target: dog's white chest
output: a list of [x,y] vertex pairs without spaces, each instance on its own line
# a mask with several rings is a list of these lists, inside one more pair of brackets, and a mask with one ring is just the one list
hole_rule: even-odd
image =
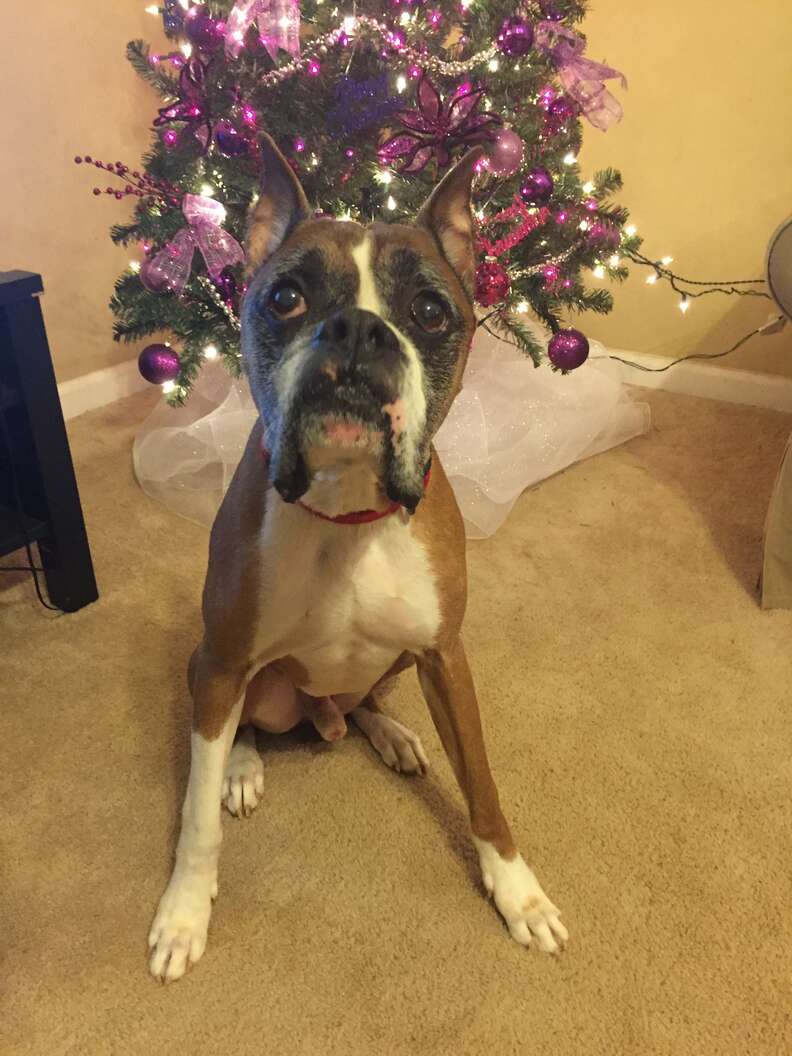
[[276,653],[292,656],[308,671],[309,683],[303,687],[310,695],[365,694],[403,652],[418,651],[434,643],[441,618],[432,570],[424,548],[400,517],[395,516],[365,527],[337,526],[306,518],[301,511],[290,511],[293,533],[279,531],[272,552],[274,560],[275,596],[270,595],[268,606],[280,625],[275,632]]

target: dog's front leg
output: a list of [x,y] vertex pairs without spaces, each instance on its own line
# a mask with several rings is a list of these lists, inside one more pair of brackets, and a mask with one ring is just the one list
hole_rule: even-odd
[[181,978],[189,964],[198,961],[205,949],[212,902],[217,893],[217,868],[221,837],[221,795],[225,767],[241,714],[246,686],[245,675],[226,671],[199,647],[191,667],[191,686],[194,704],[190,770],[172,876],[159,904],[149,937],[151,950],[150,969],[153,975],[164,982]]
[[457,638],[445,648],[426,652],[417,658],[419,679],[437,730],[467,802],[474,842],[478,852],[484,884],[505,920],[513,937],[523,945],[529,945],[535,935],[541,950],[554,953],[567,938],[567,931],[559,919],[559,911],[547,898],[535,876],[516,849],[507,823],[501,811],[498,795],[489,767],[474,686],[461,640]]

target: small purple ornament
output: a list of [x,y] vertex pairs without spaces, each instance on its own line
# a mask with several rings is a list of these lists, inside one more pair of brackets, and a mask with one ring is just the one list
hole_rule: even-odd
[[475,300],[485,308],[501,302],[508,296],[511,284],[508,272],[496,261],[485,261],[478,265],[475,275]]
[[175,380],[180,370],[180,362],[177,354],[169,345],[157,343],[148,346],[141,351],[138,362],[139,370],[144,379],[153,384],[161,384],[165,382]]
[[552,196],[554,184],[551,174],[545,169],[537,166],[526,175],[520,188],[520,196],[526,205],[540,205],[546,203]]
[[612,248],[616,248],[620,245],[621,238],[619,230],[614,224],[603,220],[597,220],[590,225],[588,232],[588,240],[599,243]]
[[550,102],[546,109],[544,124],[545,131],[551,134],[555,134],[578,117],[579,109],[577,104],[567,96],[561,95]]
[[523,143],[519,135],[509,128],[504,128],[496,131],[494,140],[488,149],[490,171],[499,176],[509,176],[516,172],[522,162],[523,150]]
[[151,293],[162,293],[171,292],[174,288],[172,284],[169,270],[163,267],[163,262],[155,255],[146,259],[141,268],[139,275],[141,283]]
[[232,302],[236,292],[236,280],[231,269],[224,269],[221,273],[215,280],[215,286],[221,294],[224,300],[228,303]]
[[532,25],[526,20],[518,15],[506,19],[502,24],[497,39],[497,45],[504,54],[510,57],[520,57],[526,55],[530,50],[533,44],[534,34]]
[[226,119],[222,119],[215,125],[215,139],[219,152],[227,157],[239,157],[249,152],[251,143],[249,138]]
[[213,18],[205,6],[195,6],[190,9],[184,19],[184,31],[187,38],[194,46],[206,52],[212,52],[223,46],[225,37],[225,23]]
[[576,329],[569,328],[560,330],[553,335],[548,344],[548,355],[552,364],[559,369],[566,371],[571,371],[581,366],[589,356],[589,342],[583,333]]

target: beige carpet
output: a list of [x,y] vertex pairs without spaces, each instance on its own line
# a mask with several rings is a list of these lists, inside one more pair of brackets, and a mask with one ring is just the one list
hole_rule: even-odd
[[144,939],[168,870],[187,763],[188,702],[183,672],[196,632],[206,544],[205,532],[151,505],[134,484],[129,458],[132,433],[156,394],[146,393],[75,421],[70,428],[102,597],[75,616],[54,617],[37,606],[29,581],[1,579],[0,792],[0,1052],[4,1054],[233,1054],[627,1056],[790,1054],[792,612],[761,613],[755,601],[763,519],[777,462],[792,424],[784,415],[663,394],[651,396],[656,421],[651,435],[566,472],[524,495],[504,528],[490,541],[470,545],[471,600],[465,631],[502,798],[525,853],[563,912],[572,937],[567,953],[555,960],[515,945],[480,890],[457,790],[411,675],[390,708],[421,733],[434,767],[423,782],[388,772],[359,734],[331,747],[295,735],[265,740],[266,801],[251,820],[225,819],[220,888],[207,954],[183,981],[163,989],[147,975]]

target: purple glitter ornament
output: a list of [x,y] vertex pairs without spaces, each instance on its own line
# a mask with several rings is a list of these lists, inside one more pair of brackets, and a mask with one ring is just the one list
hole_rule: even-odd
[[554,184],[551,174],[545,169],[537,166],[526,175],[520,188],[520,196],[526,205],[540,205],[546,203],[552,196]]
[[187,38],[194,46],[206,52],[212,52],[224,45],[225,23],[213,18],[205,6],[195,6],[190,9],[184,19],[184,31]]
[[497,131],[493,142],[488,149],[490,171],[499,176],[509,176],[516,172],[522,162],[523,150],[523,143],[519,135],[509,128],[504,128]]
[[497,45],[504,54],[510,57],[520,57],[526,55],[530,50],[533,44],[534,35],[532,25],[520,16],[514,16],[506,19],[502,24],[497,39]]
[[484,307],[488,307],[503,301],[508,296],[510,289],[510,279],[507,271],[496,261],[485,261],[478,265],[475,275],[475,300]]
[[589,356],[589,342],[583,333],[576,329],[569,328],[560,330],[553,335],[548,344],[548,356],[552,364],[559,369],[566,371],[574,370],[582,365]]
[[562,95],[552,100],[547,106],[544,121],[544,129],[546,133],[555,134],[578,117],[579,109],[577,105],[570,97]]
[[250,150],[251,142],[247,136],[226,119],[222,119],[215,125],[215,139],[219,152],[227,157],[238,157],[246,154]]
[[175,380],[179,373],[180,365],[178,355],[169,345],[157,343],[148,346],[140,353],[138,364],[139,370],[144,379],[153,384],[161,384],[165,382]]

